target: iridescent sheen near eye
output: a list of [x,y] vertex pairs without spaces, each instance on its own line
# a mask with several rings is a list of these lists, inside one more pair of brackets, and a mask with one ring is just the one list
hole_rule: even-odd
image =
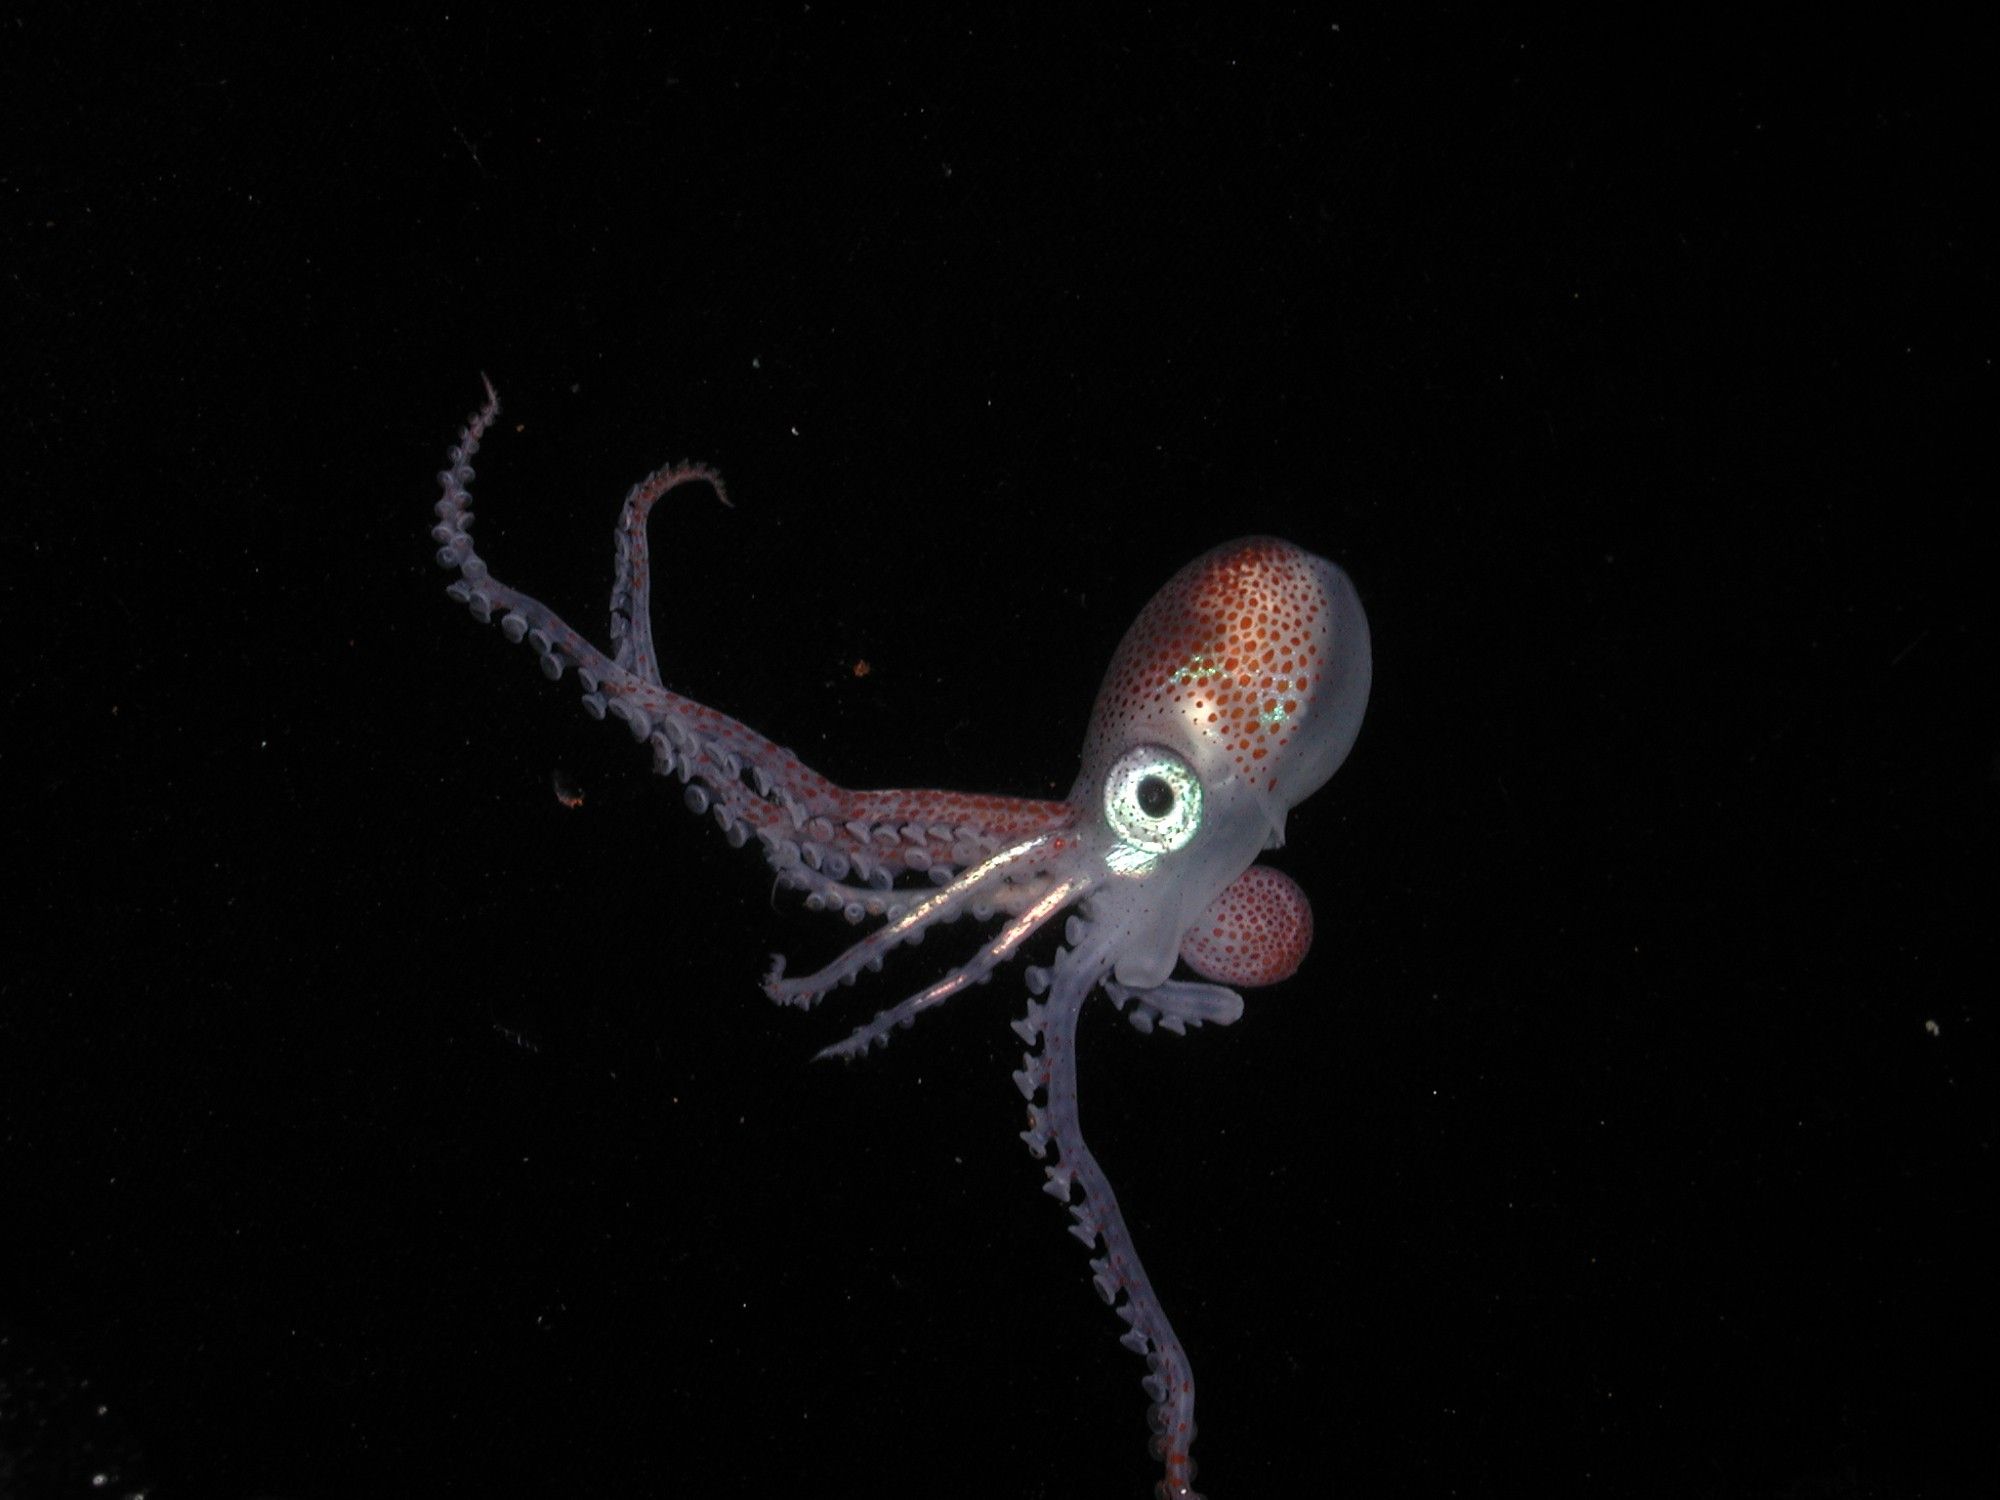
[[1124,848],[1112,851],[1109,861],[1116,872],[1130,874],[1149,869],[1159,856],[1182,848],[1195,836],[1201,825],[1203,801],[1202,785],[1182,760],[1162,748],[1142,745],[1122,755],[1107,775],[1104,796],[1105,817]]

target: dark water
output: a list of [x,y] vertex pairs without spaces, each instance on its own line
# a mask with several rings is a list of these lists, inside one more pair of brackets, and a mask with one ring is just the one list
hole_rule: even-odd
[[808,1017],[761,999],[767,953],[820,962],[848,937],[686,813],[630,741],[447,600],[426,532],[444,448],[490,372],[508,406],[480,461],[481,550],[601,643],[619,498],[656,463],[693,456],[727,473],[734,509],[697,497],[655,525],[656,625],[670,683],[743,718],[842,782],[1062,795],[1108,653],[1159,582],[1217,540],[1270,531],[1342,562],[1374,627],[1376,692],[1354,758],[1294,819],[1283,855],[1320,924],[1308,966],[1225,1030],[1143,1038],[1098,1005],[1081,1036],[1083,1115],[1200,1380],[1202,1488],[1220,1500],[1299,1495],[1957,1496],[1992,1482],[1990,1328],[1972,1267],[1989,1216],[1996,738],[1990,555],[1971,540],[1990,479],[1991,260],[1962,40],[1446,30],[1180,17],[1050,23],[1029,12],[874,27],[819,9],[689,24],[646,9],[494,27],[469,13],[387,27],[159,16],[11,29],[5,556],[10,961],[0,982],[0,1493],[306,1497],[390,1494],[1134,1496],[1150,1489],[1140,1375],[1021,1143],[1012,970],[851,1067],[810,1054],[971,952],[971,930],[946,931]]

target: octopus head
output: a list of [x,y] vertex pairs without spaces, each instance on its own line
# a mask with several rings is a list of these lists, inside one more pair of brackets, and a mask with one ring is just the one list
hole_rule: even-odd
[[1136,618],[1116,652],[1095,705],[1071,802],[1089,816],[1093,913],[1116,924],[1117,979],[1140,990],[1165,981],[1178,955],[1212,978],[1243,985],[1274,982],[1295,969],[1310,935],[1310,911],[1297,887],[1275,870],[1250,868],[1259,850],[1282,844],[1287,812],[1325,782],[1346,758],[1358,731],[1370,690],[1371,656],[1368,623],[1352,583],[1337,566],[1282,540],[1255,536],[1220,545],[1180,570]]

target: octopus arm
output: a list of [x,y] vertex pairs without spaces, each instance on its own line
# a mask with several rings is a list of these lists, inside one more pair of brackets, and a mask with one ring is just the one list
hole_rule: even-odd
[[482,622],[496,622],[511,641],[529,643],[551,680],[573,669],[584,689],[583,706],[596,718],[616,718],[652,749],[657,772],[680,775],[691,810],[712,813],[733,844],[754,837],[781,878],[850,913],[852,920],[879,913],[870,897],[836,900],[849,876],[879,895],[903,872],[944,884],[957,872],[1026,837],[1067,825],[1072,815],[1066,802],[924,790],[855,791],[828,780],[788,750],[723,712],[665,687],[650,627],[651,569],[646,526],[654,504],[683,485],[705,483],[728,503],[718,475],[704,466],[680,464],[657,470],[628,493],[617,534],[618,569],[611,600],[612,655],[601,651],[549,606],[496,578],[473,544],[472,461],[499,412],[499,398],[489,380],[483,405],[471,414],[449,454],[432,532],[439,563],[459,574],[447,592]]

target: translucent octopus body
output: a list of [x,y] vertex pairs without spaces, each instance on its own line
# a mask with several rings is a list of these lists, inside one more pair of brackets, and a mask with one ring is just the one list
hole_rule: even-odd
[[[458,574],[448,593],[515,641],[529,642],[551,679],[573,667],[592,715],[617,718],[651,748],[657,772],[679,776],[692,810],[711,813],[733,845],[755,840],[783,886],[804,891],[806,905],[881,925],[817,973],[789,977],[778,958],[763,982],[771,999],[807,1008],[941,922],[1004,913],[1002,929],[967,962],[818,1054],[857,1057],[966,987],[987,980],[1044,922],[1069,913],[1052,965],[1026,969],[1027,1014],[1012,1024],[1029,1049],[1013,1080],[1028,1103],[1025,1143],[1046,1166],[1046,1190],[1067,1206],[1100,1294],[1127,1326],[1121,1342],[1146,1359],[1153,1454],[1165,1468],[1155,1496],[1193,1500],[1194,1382],[1188,1359],[1143,1269],[1112,1190],[1080,1132],[1075,1063],[1076,1024],[1083,1003],[1099,989],[1142,1030],[1235,1021],[1243,1009],[1237,989],[1277,983],[1297,970],[1312,939],[1310,907],[1294,881],[1253,859],[1283,842],[1286,814],[1333,775],[1356,739],[1372,673],[1368,623],[1353,585],[1339,568],[1286,542],[1257,536],[1222,544],[1182,568],[1139,614],[1114,655],[1091,716],[1077,782],[1062,802],[929,790],[853,791],[836,785],[742,723],[664,686],[651,634],[647,514],[662,497],[686,483],[723,487],[713,470],[684,464],[659,470],[632,489],[620,518],[608,657],[541,603],[495,580],[471,543],[471,460],[500,407],[491,384],[440,474],[438,561]],[[1178,961],[1204,978],[1171,978]]]

